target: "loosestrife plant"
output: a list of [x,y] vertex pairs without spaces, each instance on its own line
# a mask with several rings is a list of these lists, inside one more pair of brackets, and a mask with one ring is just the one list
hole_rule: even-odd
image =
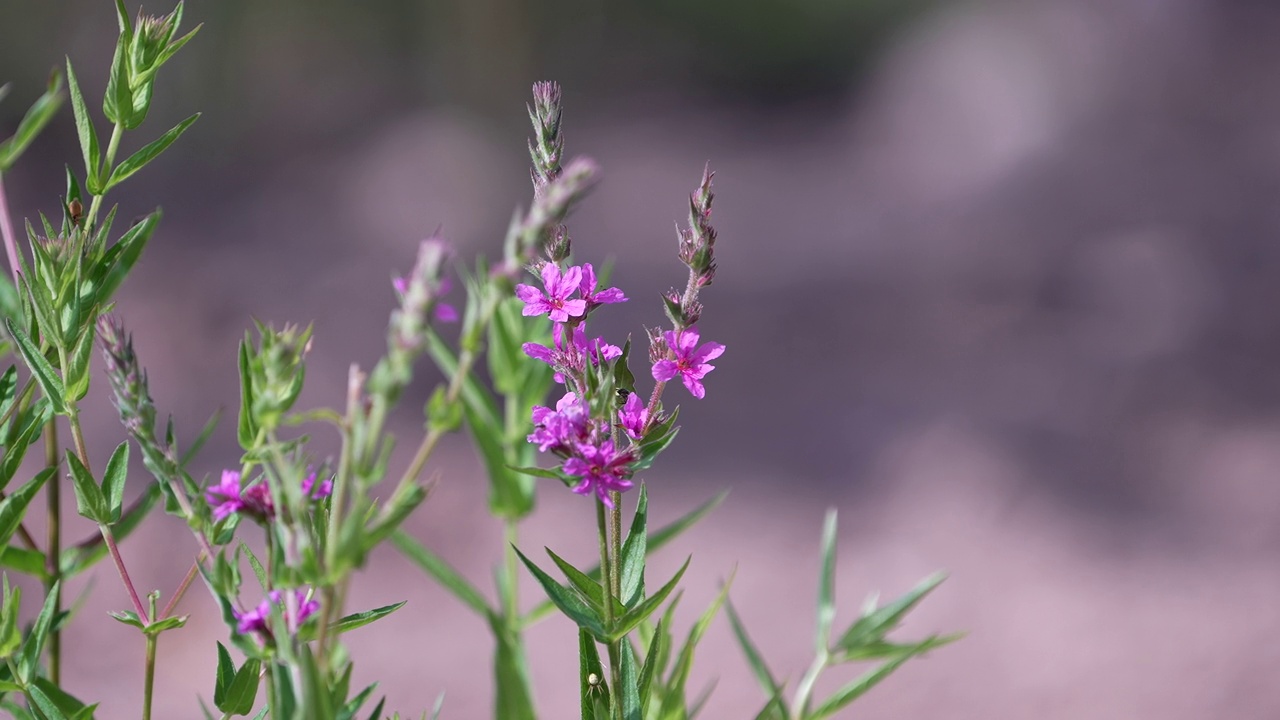
[[[352,687],[352,662],[340,637],[400,609],[403,604],[352,611],[347,601],[350,584],[373,550],[388,542],[487,621],[493,637],[494,716],[502,720],[536,718],[524,631],[557,610],[577,627],[582,718],[625,720],[684,718],[696,716],[707,697],[688,695],[694,651],[722,605],[766,698],[757,718],[829,718],[909,659],[955,639],[952,635],[899,644],[885,637],[942,578],[936,575],[883,608],[870,601],[844,633],[833,634],[836,520],[831,512],[823,529],[815,660],[792,689],[770,672],[728,600],[729,582],[682,638],[676,635],[677,590],[690,561],[658,586],[647,582],[646,559],[716,507],[721,494],[657,531],[647,528],[649,493],[641,477],[678,435],[676,398],[704,399],[725,346],[701,335],[702,294],[716,278],[716,232],[711,223],[713,173],[707,169],[689,199],[689,219],[678,235],[677,256],[688,271],[682,288],[659,294],[665,324],[646,329],[647,358],[637,360],[630,338],[604,338],[591,332],[593,314],[630,299],[589,262],[577,262],[565,218],[596,181],[599,169],[589,158],[564,159],[561,89],[553,83],[537,83],[530,108],[533,202],[513,217],[498,261],[478,261],[461,274],[466,297],[462,312],[447,302],[453,252],[440,236],[420,241],[412,269],[388,288],[395,299],[382,358],[369,371],[352,365],[340,407],[297,411],[312,335],[310,327],[255,325],[239,346],[240,393],[235,431],[242,453],[213,478],[195,478],[187,468],[217,424],[217,415],[184,446],[171,419],[161,427],[144,368],[121,318],[111,313],[113,295],[142,255],[162,216],[158,209],[120,230],[107,194],[168,149],[196,120],[198,113],[157,136],[144,130],[157,73],[197,31],[179,35],[184,5],[163,16],[130,16],[118,0],[119,35],[100,109],[110,131],[105,141],[69,60],[0,148],[0,227],[13,281],[0,276],[3,352],[17,357],[0,378],[0,567],[40,580],[45,594],[31,624],[19,623],[20,591],[4,576],[0,617],[0,707],[17,719],[92,719],[98,705],[77,697],[77,678],[62,676],[62,660],[85,622],[63,603],[64,582],[110,556],[130,604],[112,617],[138,630],[146,667],[142,718],[150,718],[161,635],[179,642],[186,617],[174,611],[197,578],[211,598],[191,611],[220,614],[227,638],[209,650],[218,662],[207,696],[194,701],[206,718],[387,718],[375,687]],[[442,436],[464,428],[486,469],[489,511],[501,521],[506,542],[493,601],[400,525],[427,496],[421,477]],[[59,110],[65,81],[82,152],[83,168],[68,171],[58,213],[25,224],[26,253],[20,248],[3,189],[3,176]],[[594,534],[600,563],[581,570],[547,548],[549,565],[520,549],[519,525],[534,509],[539,477],[557,480],[583,499],[583,540]],[[185,522],[193,537],[189,572],[172,593],[141,592],[118,547],[158,507]],[[424,354],[446,375],[425,408],[425,430],[407,467],[393,468],[386,424]],[[108,459],[88,457],[79,406],[88,393],[95,345],[123,425],[122,440]],[[874,666],[824,700],[812,697],[816,680],[829,666],[866,661]],[[342,439],[337,457],[315,457],[299,425],[330,425]],[[96,535],[70,541],[59,519],[72,499],[77,512],[98,526]],[[520,572],[530,572],[547,596],[529,606],[516,595]],[[133,478],[133,498],[125,503],[130,455],[137,451],[153,479]],[[43,495],[47,531],[38,539],[25,521]],[[28,474],[22,460],[34,445],[44,450],[38,471]],[[151,138],[120,160],[135,134]]]

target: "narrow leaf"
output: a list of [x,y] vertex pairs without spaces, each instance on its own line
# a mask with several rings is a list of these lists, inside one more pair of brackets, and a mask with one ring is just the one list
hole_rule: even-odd
[[692,560],[690,555],[672,579],[651,596],[646,599],[622,617],[616,620],[615,625],[611,630],[610,637],[615,640],[624,637],[628,632],[654,612],[675,588]]
[[110,518],[103,492],[90,473],[83,465],[74,453],[68,450],[67,459],[76,499],[78,513],[82,516],[100,524],[106,524]]
[[69,58],[67,58],[67,79],[74,117],[85,166],[86,176],[86,187],[91,194],[101,195],[100,164],[100,153],[97,135],[87,109]]
[[5,324],[23,357],[57,414],[66,414],[67,410],[65,402],[63,385],[55,370],[35,344],[22,328],[15,324],[11,318],[5,318]]
[[830,639],[831,625],[835,616],[834,578],[835,574],[837,515],[836,509],[832,508],[827,511],[823,526],[821,545],[821,565],[817,603],[815,643],[816,652],[820,655],[827,652]]
[[176,140],[201,116],[199,112],[184,120],[152,142],[142,148],[118,165],[112,172],[104,188],[103,193],[119,184],[134,174],[163,152]]
[[128,469],[129,455],[129,445],[127,441],[121,443],[112,454],[107,464],[104,474],[102,488],[106,500],[110,523],[114,524],[120,520],[123,504],[124,491]]
[[46,468],[15,492],[0,501],[0,546],[6,545],[15,533],[23,518],[27,507],[38,491],[55,472],[53,468]]
[[647,490],[645,485],[641,484],[637,505],[631,526],[622,548],[620,561],[621,569],[620,587],[623,605],[631,608],[644,597],[644,574],[647,549]]
[[492,612],[486,599],[475,587],[438,555],[401,530],[396,530],[390,537],[391,543],[432,578],[466,605],[482,615],[487,615]]
[[514,549],[518,556],[537,580],[554,604],[568,617],[581,627],[591,631],[596,638],[603,638],[608,635],[599,616],[575,593],[563,587],[543,571],[519,551]]

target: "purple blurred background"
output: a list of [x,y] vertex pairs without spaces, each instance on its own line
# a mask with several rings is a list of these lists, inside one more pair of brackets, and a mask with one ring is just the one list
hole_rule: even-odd
[[[495,255],[512,208],[528,202],[524,106],[532,80],[557,79],[565,86],[567,152],[597,158],[605,180],[570,222],[579,260],[616,263],[614,278],[632,299],[598,325],[616,338],[662,321],[656,293],[683,282],[673,230],[708,158],[716,172],[719,275],[704,299],[703,337],[728,345],[700,403],[675,390],[684,430],[674,448],[647,474],[657,523],[674,518],[724,487],[733,491],[725,505],[652,565],[668,574],[692,551],[684,628],[737,565],[732,597],[777,672],[797,680],[809,658],[819,525],[826,506],[840,508],[839,623],[847,623],[871,590],[894,596],[939,567],[953,575],[912,617],[902,636],[967,629],[968,638],[902,670],[846,714],[869,718],[1275,718],[1280,712],[1280,571],[1280,243],[1280,6],[1245,0],[835,0],[376,2],[223,0],[189,7],[186,22],[206,28],[160,75],[156,107],[126,152],[197,109],[205,113],[186,138],[115,197],[126,219],[163,204],[162,228],[119,300],[159,406],[191,437],[212,411],[238,402],[234,344],[254,318],[317,323],[304,406],[339,405],[349,362],[371,365],[383,340],[392,272],[410,267],[416,241],[440,225],[463,257]],[[483,718],[490,712],[486,626],[392,552],[383,552],[353,590],[352,608],[409,599],[403,611],[349,638],[360,681],[380,680],[391,707],[415,714],[446,690],[445,718]],[[110,2],[0,0],[0,79],[16,81],[0,123],[9,132],[51,68],[69,52],[89,96],[101,98],[115,26]],[[102,615],[128,603],[105,563],[78,619],[64,680],[81,697],[104,700],[99,718],[133,718],[141,697],[141,640]],[[487,589],[500,529],[485,515],[483,479],[461,438],[439,453],[440,485],[409,528]],[[199,586],[183,603],[191,624],[162,640],[157,717],[192,718],[213,687],[213,641],[226,633]],[[69,109],[5,179],[18,217],[56,211],[64,164],[80,162]],[[123,548],[137,583],[168,593],[186,571],[196,547],[178,520],[157,514]],[[698,683],[720,678],[705,718],[751,717],[762,701],[722,619],[699,652]],[[544,718],[576,716],[575,636],[556,619],[532,631],[534,673]],[[587,562],[595,551],[590,505],[549,485],[521,540]],[[124,436],[106,400],[94,392],[90,455],[103,458]],[[395,421],[406,461],[434,375],[425,371]],[[196,468],[209,474],[238,460],[231,423],[225,423]],[[825,689],[853,675],[835,670]]]

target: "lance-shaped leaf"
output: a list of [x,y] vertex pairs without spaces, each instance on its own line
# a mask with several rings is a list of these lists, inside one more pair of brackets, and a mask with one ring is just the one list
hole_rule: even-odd
[[[101,533],[96,533],[73,546],[63,550],[60,559],[61,572],[65,575],[75,575],[105,557],[107,550]],[[121,542],[132,533],[155,505],[162,493],[161,486],[157,483],[152,483],[122,513],[118,521],[113,524],[113,534],[117,542]]]
[[[546,548],[546,552],[565,575],[571,584],[598,614],[603,613],[605,594],[602,585],[563,559],[548,548]],[[620,615],[624,609],[615,597],[614,602],[614,615]]]
[[652,614],[675,588],[692,560],[690,555],[672,579],[652,595],[637,605],[625,615],[615,620],[614,627],[610,628],[610,640],[615,641],[623,637]]
[[44,644],[53,622],[60,589],[60,581],[54,583],[47,594],[41,610],[32,626],[19,652],[15,668],[18,681],[25,685],[31,683],[35,678]]
[[106,524],[111,517],[102,491],[88,470],[73,452],[67,451],[67,461],[73,483],[78,513],[82,516],[100,524]]
[[163,216],[161,209],[156,209],[141,220],[130,227],[103,255],[94,272],[95,281],[98,287],[94,303],[103,307],[107,306],[113,295],[140,257]]
[[839,689],[808,716],[813,720],[820,720],[831,716],[864,694],[891,674],[907,661],[937,646],[937,638],[931,638],[909,648],[896,657],[865,673]]
[[606,707],[605,719],[607,717],[608,685],[605,679],[605,674],[594,639],[585,629],[579,628],[579,664],[581,715],[584,719],[596,717],[595,706],[603,696]]
[[108,510],[109,523],[114,524],[120,520],[123,506],[124,490],[128,472],[129,452],[129,445],[127,441],[119,445],[109,459],[104,473],[102,487]]
[[599,615],[575,592],[563,587],[515,548],[518,556],[537,580],[553,603],[568,617],[580,627],[587,629],[598,639],[603,639],[609,636]]
[[647,549],[647,489],[642,482],[632,524],[621,551],[620,564],[621,568],[620,589],[623,604],[631,608],[644,597],[644,574]]
[[477,589],[441,557],[401,530],[396,530],[390,537],[391,543],[402,553],[442,586],[465,604],[483,616],[492,612],[486,599]]
[[67,413],[63,384],[55,369],[23,329],[13,322],[11,318],[6,318],[5,323],[18,348],[19,352],[37,380],[56,413],[63,414]]
[[832,508],[827,513],[824,521],[821,544],[821,567],[817,600],[815,644],[816,652],[820,655],[827,652],[830,639],[831,625],[835,616],[834,579],[835,571],[837,516],[836,510]]
[[101,157],[97,135],[87,109],[69,58],[67,58],[67,79],[74,117],[86,171],[86,187],[91,194],[101,195],[101,184],[100,173]]
[[760,716],[776,717],[782,720],[791,716],[785,704],[783,697],[783,686],[776,681],[759,651],[750,638],[731,601],[726,603],[726,611],[736,638],[759,684],[768,697],[768,702]]
[[218,642],[218,664],[214,694],[214,703],[217,708],[228,715],[248,715],[252,710],[259,683],[260,661],[255,658],[248,659],[237,671],[226,647]]
[[46,468],[35,476],[35,477],[12,494],[0,501],[0,547],[5,546],[16,531],[24,516],[27,507],[38,491],[50,477],[54,475],[54,469]]
[[152,142],[148,144],[126,159],[112,171],[105,185],[104,192],[119,184],[140,170],[162,153],[171,145],[201,116],[199,112],[184,120]]
[[0,546],[0,567],[8,568],[36,578],[45,581],[48,577],[45,569],[46,555],[38,551],[12,545]]
[[880,640],[900,623],[903,617],[946,578],[946,573],[935,573],[922,581],[909,592],[888,605],[877,610],[872,604],[858,620],[851,625],[835,644],[836,648],[849,652],[866,643]]
[[[13,136],[0,143],[0,172],[7,171],[54,116],[61,104],[62,74],[56,67],[51,75],[46,91],[27,111]],[[0,97],[2,97],[4,88],[0,88]]]
[[[394,612],[404,606],[406,602],[402,601],[393,604],[351,614],[344,616],[329,626],[329,634],[332,636],[350,631],[371,623]],[[315,625],[307,625],[297,634],[301,640],[311,640],[319,635]]]

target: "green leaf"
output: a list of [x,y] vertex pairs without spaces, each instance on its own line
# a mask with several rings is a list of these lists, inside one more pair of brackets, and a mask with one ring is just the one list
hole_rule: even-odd
[[215,706],[220,709],[224,703],[227,692],[235,675],[236,668],[228,650],[221,642],[217,642],[217,649],[218,660],[215,678],[214,700]]
[[[390,614],[405,605],[404,601],[393,604],[344,616],[330,626],[330,635],[333,636],[350,631],[371,623]],[[315,639],[319,634],[314,625],[308,625],[298,632],[299,639],[306,641]]]
[[0,489],[7,487],[17,471],[27,450],[52,416],[50,403],[44,398],[40,398],[36,403],[19,414],[10,429],[12,433],[0,463]]
[[767,708],[771,707],[780,712],[780,717],[784,719],[790,717],[790,713],[782,699],[782,687],[774,678],[762,656],[750,638],[731,601],[726,603],[726,611],[736,638],[759,684],[769,698]]
[[564,477],[559,471],[552,469],[541,468],[534,466],[524,466],[520,467],[512,466],[506,466],[510,469],[516,472],[531,476],[565,481]]
[[104,188],[104,193],[122,182],[137,172],[167,149],[175,141],[201,116],[199,112],[184,120],[152,142],[142,148],[118,165],[112,172]]
[[674,589],[691,562],[691,555],[684,563],[672,579],[651,596],[637,605],[625,615],[617,619],[613,628],[611,628],[610,638],[614,640],[622,638],[632,629],[654,612]]
[[55,472],[53,468],[46,468],[15,492],[0,501],[0,546],[6,545],[15,533],[23,518],[27,507],[38,491]]
[[623,720],[642,720],[642,705],[639,690],[638,669],[633,647],[630,642],[625,640],[621,643],[620,672],[620,680],[621,688],[616,688],[616,693],[619,697]]
[[247,715],[252,712],[259,684],[261,664],[257,658],[249,658],[238,670],[226,690],[222,703],[215,703],[219,710],[231,715]]
[[[548,548],[545,548],[546,552],[565,575],[571,584],[598,614],[603,612],[604,602],[604,591],[602,585],[560,557]],[[623,608],[615,599],[615,613],[620,615]]]
[[101,184],[100,173],[101,157],[97,135],[87,109],[69,58],[67,58],[67,79],[74,117],[85,166],[86,178],[86,189],[93,195],[101,195]]
[[[74,575],[105,557],[107,550],[101,533],[95,533],[87,539],[69,548],[64,549],[59,560],[61,570],[64,575]],[[119,521],[113,525],[113,533],[117,542],[123,541],[138,527],[162,495],[161,485],[157,483],[149,483],[146,488],[123,513]]]
[[594,639],[586,629],[579,628],[579,665],[581,712],[581,717],[585,719],[595,717],[594,706],[602,696],[607,706],[609,694],[605,674]]
[[157,209],[131,226],[103,256],[95,271],[98,287],[95,303],[103,307],[107,306],[115,292],[139,259],[163,216],[161,209]]
[[251,378],[250,357],[251,349],[249,341],[245,340],[240,343],[239,350],[239,370],[241,385],[241,400],[237,435],[238,441],[243,449],[250,450],[256,441],[257,430],[252,412],[254,402]]
[[119,522],[122,511],[124,492],[128,469],[129,455],[129,445],[127,441],[120,443],[108,461],[103,478],[102,488],[107,504],[110,525]]
[[838,690],[818,707],[809,717],[814,720],[829,717],[860,697],[895,671],[908,660],[930,649],[932,640],[928,640],[912,647],[897,657],[863,674]]
[[493,613],[483,595],[468,581],[441,557],[401,530],[391,533],[390,541],[398,550],[417,565],[443,587],[468,606],[484,617]]
[[641,715],[647,717],[652,695],[651,689],[656,667],[664,650],[664,644],[669,644],[670,636],[667,630],[666,623],[660,620],[657,624],[650,640],[646,657],[641,669],[638,681],[638,692],[641,702]]
[[56,67],[52,73],[46,91],[29,109],[20,122],[15,134],[0,144],[0,172],[7,171],[54,116],[61,104],[62,73]]
[[897,627],[903,617],[946,578],[946,573],[935,573],[922,581],[908,593],[883,608],[874,609],[874,605],[867,609],[859,619],[851,625],[835,644],[836,648],[850,653],[863,644],[881,640],[885,634]]
[[179,464],[184,467],[191,463],[209,439],[220,421],[223,410],[220,406],[205,424],[191,445],[183,452]]
[[[678,656],[668,683],[668,690],[682,698],[686,695],[686,688],[693,664],[695,650],[706,632],[719,609],[726,600],[733,580],[732,575],[724,584],[714,601],[707,607],[691,629]],[[706,700],[705,696],[694,704],[699,705]],[[691,711],[691,718],[697,712]]]
[[188,620],[188,616],[171,616],[150,623],[145,626],[144,631],[147,635],[158,635],[166,631],[183,627]]
[[[90,368],[91,358],[93,354],[95,334],[92,319],[76,341],[71,353],[68,357],[63,373],[66,398],[73,403],[80,401],[87,395],[90,385]],[[89,313],[91,317],[96,319],[97,311],[95,307]],[[79,318],[77,318],[72,328],[79,328]]]
[[[107,119],[119,125],[132,127],[134,118],[134,103],[131,85],[132,77],[129,47],[129,41],[122,33],[118,38],[110,70],[107,89],[104,95],[102,110]],[[106,186],[102,191],[106,193]]]
[[514,549],[517,555],[537,580],[552,601],[562,612],[579,626],[588,630],[598,639],[606,638],[609,634],[604,627],[598,614],[583,601],[578,594],[563,587],[520,552],[519,549]]
[[835,607],[834,586],[835,580],[837,513],[832,507],[827,513],[823,525],[821,545],[821,567],[817,603],[815,643],[816,652],[821,655],[827,652],[830,639],[831,625],[835,616]]
[[16,397],[17,375],[16,366],[10,365],[8,369],[0,376],[0,417],[8,416],[12,410]]
[[623,605],[631,608],[644,597],[644,575],[647,546],[646,528],[647,518],[647,489],[642,482],[637,505],[631,526],[622,548],[620,563],[621,568],[620,587]]
[[56,581],[50,589],[39,613],[21,648],[18,659],[15,665],[17,679],[23,684],[30,684],[35,678],[44,644],[54,618],[55,610],[60,591],[60,581]]
[[145,629],[146,625],[136,612],[132,611],[117,612],[111,611],[108,614],[119,622],[123,624],[131,626],[141,630]]
[[675,425],[679,412],[678,407],[666,420],[650,429],[638,445],[638,458],[632,469],[637,471],[649,469],[658,456],[675,438],[679,430]]
[[73,452],[68,449],[67,458],[76,498],[77,510],[80,515],[104,526],[110,519],[105,497],[95,480]]
[[6,567],[41,580],[47,579],[47,574],[45,569],[46,557],[44,553],[11,545],[0,549],[0,567]]
[[6,318],[5,323],[23,358],[55,410],[59,414],[66,414],[67,408],[65,401],[63,385],[55,370],[24,330],[14,323],[12,319]]
[[22,594],[20,587],[10,587],[7,574],[0,576],[0,660],[9,658],[21,645],[22,637],[18,622],[18,612]]

